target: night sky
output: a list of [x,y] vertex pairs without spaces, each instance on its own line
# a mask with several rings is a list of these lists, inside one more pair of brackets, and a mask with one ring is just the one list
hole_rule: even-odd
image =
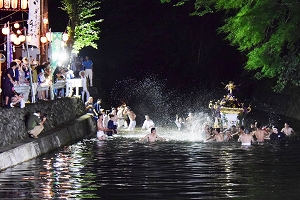
[[[83,56],[88,55],[94,63],[94,70],[95,82],[98,87],[98,90],[104,98],[109,98],[111,89],[115,82],[132,78],[140,80],[146,77],[154,76],[166,81],[166,88],[175,88],[183,94],[188,94],[199,88],[205,88],[209,90],[216,88],[223,88],[222,82],[225,83],[231,80],[238,84],[246,91],[251,92],[253,81],[251,77],[253,73],[243,72],[243,66],[246,60],[244,56],[236,50],[236,47],[230,46],[228,41],[224,40],[225,34],[218,34],[217,28],[222,25],[223,13],[210,14],[203,17],[189,16],[193,9],[193,3],[189,3],[183,6],[173,8],[172,4],[161,4],[159,0],[104,0],[101,4],[101,8],[97,13],[97,19],[105,19],[100,25],[101,32],[97,50],[90,48],[83,49],[80,54]],[[68,18],[64,11],[56,8],[60,6],[60,1],[55,2],[50,2],[49,12],[50,26],[53,31],[64,31],[68,22]]]

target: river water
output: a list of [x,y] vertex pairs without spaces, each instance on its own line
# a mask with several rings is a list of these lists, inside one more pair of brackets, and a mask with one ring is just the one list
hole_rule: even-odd
[[158,199],[244,199],[299,199],[300,193],[300,146],[298,141],[292,141],[285,143],[266,143],[262,145],[257,144],[250,147],[241,147],[240,143],[206,143],[199,141],[185,141],[183,135],[179,135],[180,140],[172,138],[170,134],[161,134],[169,140],[150,144],[136,142],[145,133],[124,133],[113,139],[101,142],[93,138],[84,140],[8,169],[0,173],[0,199],[115,199],[143,199],[147,200]]

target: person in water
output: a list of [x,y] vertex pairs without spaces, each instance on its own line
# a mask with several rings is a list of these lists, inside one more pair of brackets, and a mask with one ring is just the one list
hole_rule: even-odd
[[130,123],[127,129],[127,130],[131,131],[134,130],[134,129],[136,125],[136,117],[135,113],[131,110],[131,108],[127,106],[124,111],[124,115],[125,114],[129,117],[130,121]]
[[261,123],[257,123],[256,126],[257,129],[254,133],[255,136],[257,140],[257,142],[264,142],[264,139],[267,134],[268,136],[268,133],[264,130],[262,128]]
[[283,127],[281,131],[282,132],[287,136],[291,136],[290,135],[295,133],[295,130],[294,132],[293,128],[290,127],[288,122],[287,121],[284,125],[284,129]]
[[270,136],[270,140],[276,140],[278,141],[285,140],[286,133],[285,135],[283,132],[279,132],[277,127],[273,127],[272,130],[273,131]]
[[105,131],[108,131],[109,129],[104,127],[103,124],[103,114],[101,113],[98,114],[97,127],[97,138],[100,140],[106,140],[107,138],[107,134],[106,136]]
[[151,128],[151,133],[146,135],[146,136],[139,140],[141,142],[146,140],[146,138],[148,142],[155,142],[157,140],[165,141],[166,139],[161,137],[157,135],[156,130],[155,128]]
[[243,130],[243,134],[242,132],[238,140],[238,141],[242,142],[242,145],[252,145],[250,144],[254,142],[254,138],[253,137],[248,130],[245,130],[244,132]]
[[224,141],[224,137],[223,132],[222,134],[220,128],[215,128],[213,131],[213,135],[206,139],[206,141],[211,141],[222,142]]

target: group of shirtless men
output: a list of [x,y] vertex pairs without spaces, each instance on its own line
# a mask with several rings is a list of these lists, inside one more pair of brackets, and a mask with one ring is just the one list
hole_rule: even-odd
[[238,141],[242,142],[242,145],[250,145],[256,141],[258,143],[262,143],[266,140],[264,139],[278,140],[282,140],[286,137],[284,136],[289,136],[294,133],[295,133],[293,129],[291,127],[290,128],[288,123],[285,123],[284,128],[283,127],[281,131],[278,131],[278,128],[274,126],[270,128],[264,127],[262,127],[260,123],[255,123],[250,125],[250,131],[246,130],[242,125],[239,129],[239,131],[234,125],[228,130],[223,131],[225,132],[220,132],[220,128],[216,128],[211,131],[208,125],[205,125],[205,131],[207,139],[205,140],[210,141],[215,141],[219,142],[230,141]]

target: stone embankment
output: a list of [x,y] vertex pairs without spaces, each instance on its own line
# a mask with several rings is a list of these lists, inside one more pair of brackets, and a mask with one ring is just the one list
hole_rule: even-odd
[[[23,109],[18,108],[4,109],[0,109],[0,132],[1,136],[0,145],[0,170],[4,169],[17,164],[28,160],[63,146],[80,140],[83,138],[95,133],[96,129],[94,121],[89,115],[85,115],[84,107],[82,101],[78,98],[65,98],[58,100],[32,104]],[[25,122],[30,113],[37,111],[35,110],[40,110],[47,115],[47,120],[44,125],[45,129],[40,135],[38,139],[29,138],[26,129]]]

